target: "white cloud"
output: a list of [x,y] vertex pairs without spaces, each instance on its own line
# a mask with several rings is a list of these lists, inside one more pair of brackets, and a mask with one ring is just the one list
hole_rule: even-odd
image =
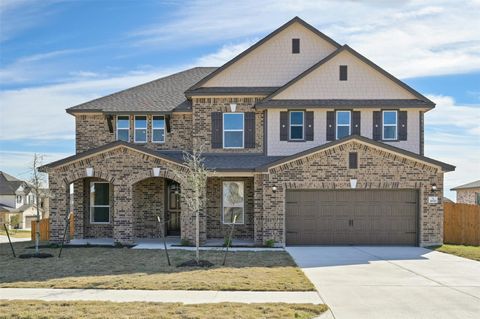
[[249,40],[241,43],[225,45],[223,46],[216,52],[203,56],[196,60],[196,65],[201,66],[220,66],[222,65],[244,51],[258,40]]
[[[480,70],[480,40],[478,34],[480,23],[478,16],[480,5],[479,1],[440,1],[436,0],[422,1],[387,2],[369,1],[347,1],[341,2],[309,0],[291,2],[270,0],[266,1],[199,1],[191,2],[176,13],[170,22],[144,27],[130,34],[133,40],[140,46],[162,46],[173,41],[179,46],[192,46],[219,43],[267,34],[296,15],[299,16],[339,42],[348,44],[395,75],[401,78],[471,72]],[[239,11],[248,13],[238,18]],[[197,12],[210,12],[203,16]]]
[[436,108],[426,113],[425,118],[426,131],[425,134],[425,154],[430,157],[437,159],[456,166],[456,170],[445,174],[445,184],[444,188],[446,196],[455,200],[455,193],[449,190],[453,187],[470,182],[474,180],[480,179],[480,106],[467,106],[457,105],[452,97],[446,96],[427,96],[438,104]]
[[136,72],[124,76],[105,79],[96,79],[84,80],[68,83],[28,88],[0,91],[0,140],[31,139],[74,139],[74,118],[64,112],[66,108],[88,101],[92,99],[149,81],[173,73],[175,69],[168,70],[159,70],[148,72]]

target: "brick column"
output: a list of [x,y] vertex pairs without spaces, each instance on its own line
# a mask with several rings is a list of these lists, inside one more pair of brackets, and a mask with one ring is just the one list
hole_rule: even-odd
[[49,221],[50,225],[50,242],[57,243],[61,242],[65,228],[65,219],[67,215],[68,204],[67,195],[67,189],[63,181],[52,174],[49,174],[49,189],[51,194],[50,203]]
[[261,174],[256,174],[254,177],[254,238],[256,245],[264,245],[263,238],[263,213],[264,209],[263,204],[263,188],[264,188],[263,184],[264,176]]
[[84,219],[85,209],[84,205],[85,201],[84,194],[84,179],[81,179],[74,182],[74,195],[73,193],[74,198],[73,203],[74,225],[74,239],[84,239]]
[[115,184],[113,191],[114,201],[113,232],[114,242],[125,245],[129,245],[134,243],[134,232],[133,225],[134,227],[133,212],[132,187],[130,184]]

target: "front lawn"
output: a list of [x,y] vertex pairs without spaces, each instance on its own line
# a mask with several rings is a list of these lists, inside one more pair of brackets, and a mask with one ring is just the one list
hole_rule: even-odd
[[[8,244],[0,244],[0,287],[41,288],[86,288],[115,289],[182,290],[233,290],[256,291],[311,291],[315,288],[286,252],[281,251],[275,252],[268,251],[260,252],[229,252],[226,266],[221,266],[224,253],[217,251],[201,251],[201,257],[215,264],[213,268],[175,267],[180,263],[194,258],[194,251],[170,250],[170,256],[173,266],[168,266],[164,251],[158,250],[137,250],[126,248],[84,247],[64,248],[61,258],[57,258],[59,248],[43,248],[41,252],[51,253],[56,257],[44,259],[13,259]],[[14,244],[18,255],[23,252],[34,252],[29,246],[33,246],[32,242]]]
[[438,251],[451,254],[462,257],[475,260],[480,261],[480,246],[475,246],[453,245],[447,245],[446,243],[446,245],[431,247],[430,248]]
[[212,318],[221,319],[225,318],[248,319],[267,318],[265,319],[296,318],[304,319],[316,317],[328,309],[325,305],[301,304],[284,304],[280,303],[272,304],[217,303],[213,304],[197,304],[189,305],[174,303],[151,303],[133,302],[125,303],[103,302],[89,302],[85,301],[69,302],[15,301],[0,301],[0,312],[2,318],[106,318],[152,318],[179,319],[192,318],[203,319]]
[[[10,237],[15,238],[31,238],[31,231],[27,230],[9,230],[9,233]],[[0,229],[0,235],[7,236],[6,232],[5,231],[2,225],[2,229]]]

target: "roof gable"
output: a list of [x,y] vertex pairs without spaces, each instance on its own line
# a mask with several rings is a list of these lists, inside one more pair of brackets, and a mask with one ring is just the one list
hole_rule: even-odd
[[[276,91],[270,95],[264,100],[370,100],[384,99],[395,100],[417,99],[426,102],[429,106],[434,106],[434,103],[357,52],[345,44],[344,46],[323,59]],[[339,81],[339,65],[347,65],[348,69],[348,81]]]
[[[324,34],[298,17],[297,16],[249,48],[191,87],[187,92],[193,91],[201,87],[274,87],[283,85],[319,60],[336,50],[340,45]],[[292,38],[300,38],[300,54],[292,54]]]

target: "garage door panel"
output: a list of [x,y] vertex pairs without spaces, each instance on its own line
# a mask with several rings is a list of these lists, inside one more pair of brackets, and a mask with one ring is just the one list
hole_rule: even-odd
[[288,190],[286,196],[287,201],[286,212],[287,244],[291,245],[298,244],[322,244],[329,245],[360,244],[415,245],[417,238],[417,221],[418,193],[414,190],[332,190],[328,191],[314,190],[298,190],[292,191]]

